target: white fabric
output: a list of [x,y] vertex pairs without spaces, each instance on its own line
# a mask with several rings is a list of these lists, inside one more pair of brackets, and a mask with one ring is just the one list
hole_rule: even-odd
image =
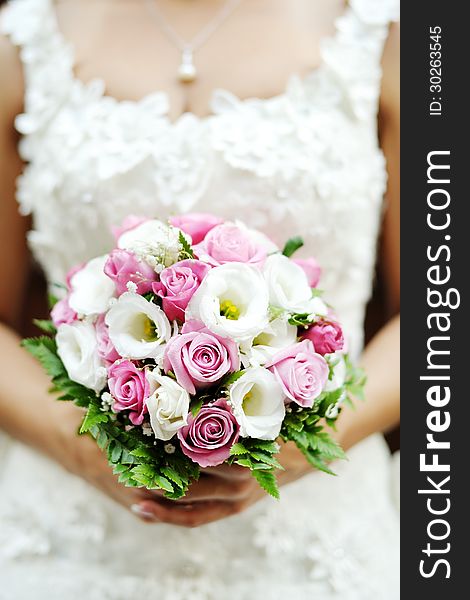
[[[18,182],[18,199],[22,213],[33,215],[34,227],[27,238],[50,283],[61,282],[70,266],[107,251],[111,242],[110,226],[117,224],[129,213],[160,217],[191,210],[214,212],[229,219],[240,218],[282,243],[288,235],[301,234],[306,244],[298,256],[314,254],[325,270],[321,286],[344,324],[354,356],[361,351],[364,308],[370,294],[386,177],[384,158],[378,146],[376,121],[380,79],[380,61],[389,21],[397,17],[398,0],[353,0],[337,22],[335,35],[321,42],[322,65],[303,80],[293,76],[284,93],[269,100],[241,100],[223,89],[213,93],[211,116],[202,119],[187,113],[172,124],[168,118],[168,96],[158,91],[137,102],[119,102],[105,95],[101,79],[84,84],[73,77],[73,52],[59,32],[51,0],[14,0],[4,13],[3,28],[20,48],[26,79],[25,113],[17,117],[21,155],[28,163]],[[396,600],[398,596],[398,517],[392,498],[390,455],[381,436],[373,436],[351,450],[348,462],[337,465],[338,478],[314,473],[282,489],[281,502],[265,499],[244,514],[191,531],[143,524],[76,478],[16,442],[0,438],[0,599],[48,600],[157,598],[161,600],[286,599]]]

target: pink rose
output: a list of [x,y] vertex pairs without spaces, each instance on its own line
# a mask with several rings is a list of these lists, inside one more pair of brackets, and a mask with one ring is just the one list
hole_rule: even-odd
[[304,340],[276,353],[266,367],[274,373],[288,398],[303,407],[312,407],[315,398],[319,396],[327,382],[329,371],[328,365],[323,357],[315,352],[313,344],[310,340]]
[[109,366],[113,363],[121,358],[117,351],[109,339],[108,328],[105,322],[105,315],[100,315],[95,324],[95,329],[97,341],[97,354],[103,359],[107,366]]
[[315,288],[318,284],[320,279],[321,273],[321,268],[315,259],[312,257],[305,259],[293,259],[294,264],[295,263],[303,269],[307,277],[310,287]]
[[312,341],[316,352],[321,355],[330,354],[343,349],[344,347],[344,339],[341,327],[336,321],[320,321],[313,324],[301,335],[302,339],[307,339]]
[[178,430],[177,435],[180,441],[182,452],[192,460],[202,467],[216,466],[223,463],[229,456],[232,445],[237,442],[239,435],[239,426],[226,400],[220,399],[213,403],[203,406],[195,418],[190,414],[188,418],[188,425],[184,426]]
[[114,249],[110,254],[104,266],[104,273],[115,283],[117,295],[121,295],[127,291],[127,282],[133,282],[137,287],[136,292],[142,295],[152,290],[152,284],[156,278],[156,273],[149,265],[144,262],[139,260],[133,253],[126,250],[118,249]]
[[117,241],[122,234],[135,228],[141,224],[149,220],[148,218],[136,216],[137,215],[128,215],[124,220],[120,226],[112,226],[112,232],[116,241]]
[[177,320],[183,322],[185,319],[185,310],[191,298],[210,269],[210,266],[198,260],[188,259],[179,262],[163,270],[160,275],[160,281],[153,284],[152,288],[154,292],[162,298],[162,305],[165,313],[170,321]]
[[70,306],[68,300],[68,296],[55,304],[51,311],[51,318],[55,327],[57,328],[62,324],[69,324],[77,319],[77,314]]
[[129,419],[135,425],[141,425],[144,418],[144,414],[147,410],[145,402],[146,398],[150,395],[150,386],[144,369],[138,369],[129,359],[116,362],[108,368],[108,384],[110,392],[114,399],[113,410],[118,411],[129,410]]
[[212,228],[224,222],[222,219],[211,214],[199,213],[189,213],[187,214],[170,217],[169,221],[171,225],[180,229],[191,236],[193,245],[201,242]]
[[234,224],[227,223],[216,226],[207,234],[203,242],[194,249],[199,256],[207,255],[210,263],[216,266],[224,264],[228,262],[238,262],[254,264],[259,264],[263,262],[267,255],[266,248],[261,245],[256,243],[252,237],[248,233],[238,226]]
[[218,381],[228,373],[237,371],[240,366],[240,362],[237,345],[233,340],[221,337],[211,332],[201,324],[196,322],[191,322],[183,327],[181,334],[170,339],[165,350],[163,366],[166,373],[173,371],[179,384],[191,394],[195,394],[197,389],[203,389]]

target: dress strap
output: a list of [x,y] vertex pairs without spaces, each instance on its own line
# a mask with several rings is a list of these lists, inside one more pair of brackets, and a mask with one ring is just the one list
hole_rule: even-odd
[[18,131],[23,135],[30,135],[41,129],[55,113],[69,91],[72,83],[73,67],[73,51],[63,38],[58,28],[56,16],[52,0],[10,0],[6,6],[0,25],[2,32],[9,36],[13,44],[19,47],[24,74],[25,85],[24,114],[18,115],[15,124]]

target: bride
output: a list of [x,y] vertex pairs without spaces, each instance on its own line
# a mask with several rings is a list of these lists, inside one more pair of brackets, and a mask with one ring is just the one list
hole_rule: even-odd
[[[244,0],[13,0],[2,8],[0,47],[0,238],[4,247],[0,259],[0,363],[0,599],[22,600],[155,598],[161,600],[255,599],[394,600],[398,598],[398,519],[393,497],[392,461],[380,432],[394,426],[398,418],[398,321],[393,318],[363,351],[363,318],[373,281],[377,242],[381,230],[381,260],[391,315],[398,309],[398,35],[396,23],[398,0]],[[120,486],[91,438],[75,435],[82,414],[73,405],[52,401],[42,369],[18,347],[21,309],[32,300],[24,282],[28,263],[27,244],[53,291],[73,265],[105,252],[111,244],[111,228],[130,213],[161,218],[185,211],[214,212],[227,219],[240,218],[279,241],[296,233],[305,239],[305,256],[314,255],[324,268],[322,286],[348,332],[349,351],[367,370],[366,402],[341,414],[336,437],[348,449],[349,461],[335,465],[338,478],[313,472],[294,447],[283,446],[282,499],[276,503],[235,468],[220,467],[204,474],[184,502],[169,503],[156,493]]]

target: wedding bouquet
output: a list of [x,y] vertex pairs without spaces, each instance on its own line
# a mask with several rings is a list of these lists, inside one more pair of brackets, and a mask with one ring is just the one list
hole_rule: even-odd
[[314,259],[291,259],[303,240],[291,237],[282,251],[264,235],[240,222],[225,222],[213,215],[189,214],[170,218],[169,223],[129,216],[115,233],[116,247],[108,254],[95,258],[69,271],[61,299],[53,305],[50,321],[35,321],[48,335],[23,341],[24,346],[39,359],[51,377],[59,399],[71,401],[87,410],[79,433],[89,432],[104,451],[120,481],[128,485],[164,490],[169,499],[184,497],[192,480],[198,479],[199,469],[227,463],[245,466],[268,493],[278,498],[275,471],[283,468],[275,457],[280,448],[276,440],[294,441],[313,467],[331,473],[329,462],[345,455],[324,428],[333,426],[344,402],[360,395],[365,378],[348,360],[341,327],[317,288],[321,270]]

